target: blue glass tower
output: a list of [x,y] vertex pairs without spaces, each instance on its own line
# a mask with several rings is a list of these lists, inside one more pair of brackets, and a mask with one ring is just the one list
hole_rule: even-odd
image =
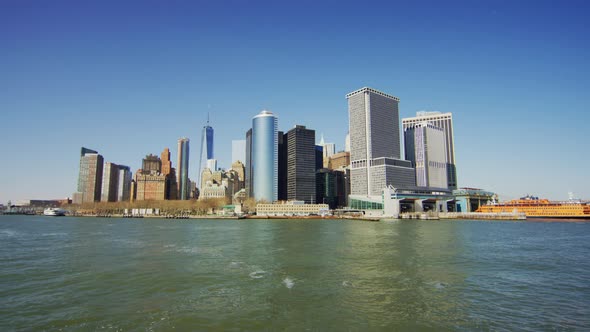
[[213,140],[214,132],[213,128],[209,124],[209,117],[208,115],[207,123],[202,130],[201,151],[200,155],[198,175],[199,181],[197,185],[200,187],[201,185],[201,180],[202,172],[206,166],[207,160],[214,159],[213,148]]
[[264,110],[253,118],[252,127],[252,156],[251,161],[252,165],[253,191],[253,195],[256,200],[264,200],[272,203],[278,199],[278,118],[271,112]]

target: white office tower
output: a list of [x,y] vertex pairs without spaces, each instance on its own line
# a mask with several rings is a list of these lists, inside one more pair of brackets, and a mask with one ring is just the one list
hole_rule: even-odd
[[[453,128],[452,113],[431,112],[421,111],[416,113],[416,117],[402,119],[402,124],[404,131],[409,128],[425,121],[443,130],[445,134],[446,156],[447,186],[450,190],[457,189],[457,179],[454,148],[454,133]],[[406,159],[410,159],[408,157],[406,151]]]
[[419,123],[415,123],[404,129],[406,159],[412,162],[415,167],[416,175],[416,182],[418,187],[441,188],[446,190],[448,185],[447,176],[447,161],[446,136],[444,130],[426,121]]
[[365,197],[380,198],[384,189],[391,185],[397,189],[415,188],[415,173],[410,161],[400,160],[400,132],[398,106],[399,100],[398,98],[370,88],[365,88],[352,92],[347,95],[349,110],[349,122],[351,170],[351,200]]

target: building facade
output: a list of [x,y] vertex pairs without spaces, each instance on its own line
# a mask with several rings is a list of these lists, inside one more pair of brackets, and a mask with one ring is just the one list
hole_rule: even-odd
[[416,173],[416,186],[421,187],[438,188],[447,189],[448,184],[447,177],[447,171],[445,133],[443,129],[435,126],[427,121],[415,123],[404,127],[404,138],[406,159],[412,162]]
[[329,215],[329,208],[328,204],[305,204],[300,201],[291,201],[272,204],[257,204],[256,209],[256,214],[262,216],[294,216],[325,215]]
[[390,185],[399,188],[415,187],[415,177],[411,162],[400,160],[400,139],[398,106],[399,102],[398,98],[370,88],[366,87],[347,94],[349,110],[349,128],[351,149],[350,153],[351,165],[351,195],[363,197],[371,197],[381,196],[383,189]]
[[304,126],[297,125],[287,132],[287,200],[296,200],[311,204],[315,203],[316,197],[316,157],[315,134],[314,130],[308,129]]
[[129,166],[122,165],[118,165],[118,172],[119,172],[117,188],[117,201],[129,201],[131,197],[131,189],[132,173]]
[[452,113],[430,112],[425,112],[417,112],[416,117],[402,119],[402,123],[404,131],[408,128],[425,121],[439,128],[443,129],[445,135],[447,172],[447,187],[452,190],[457,188],[457,176],[455,160],[454,141],[454,135]]
[[80,166],[77,191],[73,196],[76,204],[100,201],[102,189],[103,168],[104,158],[96,151],[82,147],[81,149]]
[[253,118],[252,125],[252,171],[253,197],[257,200],[264,200],[270,202],[276,201],[278,197],[278,118],[271,112],[264,110]]
[[166,185],[167,191],[165,194],[165,198],[171,200],[176,200],[178,197],[178,185],[176,181],[176,170],[172,166],[171,158],[171,154],[169,148],[165,148],[161,154],[161,174],[165,176],[167,184]]
[[177,172],[176,177],[177,187],[177,191],[178,199],[183,200],[188,200],[190,197],[190,181],[188,176],[189,164],[189,138],[180,138],[178,141],[178,153]]
[[110,162],[106,162],[103,167],[103,176],[102,189],[101,202],[113,202],[117,201],[117,194],[119,178],[119,169],[118,165]]
[[327,168],[333,170],[343,168],[350,166],[350,152],[340,152],[335,154],[330,157],[328,163]]
[[146,200],[162,200],[166,199],[166,195],[167,191],[166,184],[167,186],[166,176],[158,172],[154,171],[145,172],[141,171],[137,171],[135,177],[135,200],[139,201]]

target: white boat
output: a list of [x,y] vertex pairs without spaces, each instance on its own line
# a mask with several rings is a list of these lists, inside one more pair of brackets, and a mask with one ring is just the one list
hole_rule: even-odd
[[66,211],[62,209],[58,208],[46,208],[44,211],[44,215],[47,216],[65,216]]

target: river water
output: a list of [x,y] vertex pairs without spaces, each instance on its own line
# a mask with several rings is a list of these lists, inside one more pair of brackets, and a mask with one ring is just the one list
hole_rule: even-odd
[[433,330],[502,330],[590,330],[590,223],[541,222],[423,221],[367,222],[345,220],[189,220],[121,219],[27,216],[0,216],[0,331],[86,331],[101,330],[124,331],[281,330],[296,331]]

